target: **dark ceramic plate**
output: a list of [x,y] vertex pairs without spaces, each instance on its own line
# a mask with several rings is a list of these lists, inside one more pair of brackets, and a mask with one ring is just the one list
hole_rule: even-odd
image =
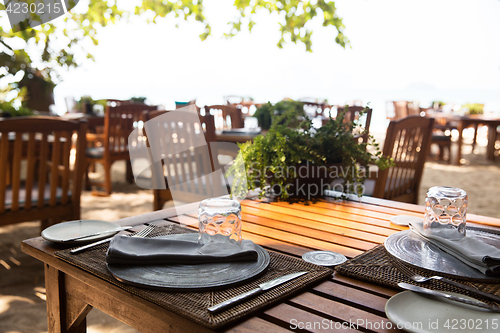
[[[260,246],[255,244],[258,254],[258,261],[216,263],[193,265],[157,265],[137,266],[115,265],[107,265],[108,271],[119,281],[127,284],[150,289],[154,289],[178,291],[201,291],[209,289],[221,289],[221,288],[240,284],[258,276],[264,272],[270,263],[270,257],[268,252]],[[184,238],[197,238],[199,234],[182,234],[176,236]]]

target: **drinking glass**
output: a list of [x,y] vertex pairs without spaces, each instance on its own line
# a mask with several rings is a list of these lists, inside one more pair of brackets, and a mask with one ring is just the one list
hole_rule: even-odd
[[199,251],[201,254],[208,254],[226,253],[229,251],[235,251],[239,250],[242,242],[241,231],[241,207],[238,201],[230,199],[216,198],[203,200],[200,204],[199,209],[199,236],[198,241],[202,246]]
[[441,186],[437,186],[429,189],[426,196],[425,207],[425,213],[423,226],[426,233],[452,240],[459,240],[466,236],[466,215],[468,204],[468,195],[463,189]]

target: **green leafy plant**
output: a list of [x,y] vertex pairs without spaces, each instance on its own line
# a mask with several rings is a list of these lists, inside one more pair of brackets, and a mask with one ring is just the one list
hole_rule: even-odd
[[483,114],[484,104],[474,103],[470,103],[462,105],[462,109],[468,110],[467,113],[471,115],[476,115]]
[[[281,115],[275,116],[269,131],[265,136],[261,135],[255,138],[253,142],[240,143],[240,153],[228,171],[228,175],[238,179],[246,176],[247,184],[239,184],[232,189],[234,195],[238,196],[240,191],[259,189],[261,197],[266,193],[266,189],[278,187],[282,190],[299,178],[295,167],[306,164],[317,166],[329,166],[336,165],[351,171],[341,175],[348,186],[343,186],[343,194],[352,193],[363,194],[356,190],[355,184],[363,184],[369,173],[369,164],[376,165],[383,170],[392,164],[392,160],[384,156],[374,138],[370,135],[367,143],[359,143],[352,133],[361,126],[357,121],[350,123],[344,122],[344,113],[340,112],[335,119],[331,118],[319,129],[314,129],[311,121],[307,116],[303,117],[299,111],[294,109],[289,109]],[[280,191],[278,198],[282,200],[293,201],[297,198],[291,198],[287,191]],[[296,127],[297,118],[304,118]],[[360,172],[361,168],[366,168],[364,172]],[[372,151],[368,150],[369,145]]]
[[438,107],[439,108],[443,107],[446,103],[443,101],[435,100],[437,101],[434,101],[430,104],[434,107]]
[[146,99],[146,97],[132,97],[130,100],[135,103],[140,104],[144,104]]
[[264,130],[268,130],[271,126],[272,119],[274,111],[273,106],[269,101],[268,103],[261,105],[255,112],[253,116],[257,118],[260,128]]
[[76,105],[78,109],[79,110],[84,113],[87,113],[88,110],[92,114],[94,105],[101,105],[104,109],[106,106],[107,102],[108,101],[104,99],[102,100],[94,100],[92,97],[88,96],[82,96]]
[[280,115],[286,112],[293,112],[300,117],[305,117],[304,106],[302,102],[291,100],[283,100],[273,105],[269,102],[259,107],[253,115],[258,119],[259,125],[263,130],[269,130],[273,119],[276,115]]
[[12,104],[14,103],[4,101],[0,101],[0,113],[4,116],[8,115],[9,116],[13,117],[20,116],[28,116],[33,115],[33,111],[30,109],[22,106],[16,107]]
[[[0,89],[0,116],[5,117],[12,116],[10,117],[21,116],[26,116],[33,115],[33,110],[21,104],[25,97],[27,91],[26,88],[17,89],[13,89],[8,86],[7,87]],[[13,92],[16,96],[12,96],[8,97],[10,94],[11,96]]]

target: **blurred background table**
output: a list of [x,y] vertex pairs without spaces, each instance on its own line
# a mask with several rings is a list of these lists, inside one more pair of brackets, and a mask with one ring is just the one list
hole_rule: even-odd
[[476,140],[475,139],[477,135],[477,129],[480,124],[488,127],[488,140],[486,154],[486,159],[494,161],[495,143],[497,136],[497,129],[500,125],[500,118],[496,117],[491,117],[483,115],[465,115],[463,116],[439,112],[427,111],[426,116],[435,118],[437,123],[445,123],[450,125],[450,129],[456,127],[458,134],[458,138],[457,143],[458,147],[457,152],[453,160],[454,165],[460,165],[462,157],[463,133],[464,129],[473,126],[475,129],[473,144],[474,145]]

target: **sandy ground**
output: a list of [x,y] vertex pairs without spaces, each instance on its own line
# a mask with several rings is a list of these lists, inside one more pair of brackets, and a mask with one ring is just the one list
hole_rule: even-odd
[[[47,331],[45,294],[43,276],[43,264],[21,252],[20,247],[21,240],[40,236],[39,222],[28,222],[0,228],[0,333],[14,332],[35,333]],[[426,192],[428,188],[437,185],[455,186],[465,189],[469,195],[469,212],[489,216],[500,218],[500,206],[496,200],[500,195],[500,158],[495,162],[486,162],[484,140],[480,140],[480,145],[473,153],[469,145],[464,147],[464,155],[465,165],[458,167],[442,162],[430,161],[426,164],[420,190],[420,205],[424,202]],[[113,220],[152,211],[152,194],[133,185],[129,185],[124,182],[124,164],[117,162],[113,169],[113,194],[109,197],[95,197],[84,191],[82,197],[82,219]],[[95,309],[88,316],[88,332],[94,333],[101,332],[113,333],[118,332],[129,333],[137,331]]]

